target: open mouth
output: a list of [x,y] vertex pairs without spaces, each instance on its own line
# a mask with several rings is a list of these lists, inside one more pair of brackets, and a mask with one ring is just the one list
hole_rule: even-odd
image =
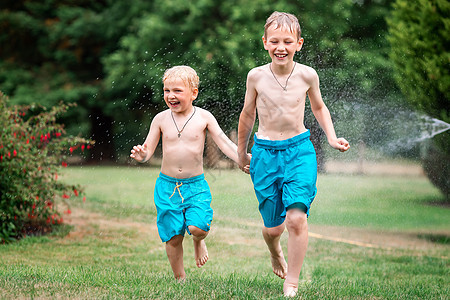
[[170,106],[175,107],[176,107],[181,103],[178,101],[169,101]]
[[275,57],[280,58],[284,58],[288,56],[288,54],[274,54]]

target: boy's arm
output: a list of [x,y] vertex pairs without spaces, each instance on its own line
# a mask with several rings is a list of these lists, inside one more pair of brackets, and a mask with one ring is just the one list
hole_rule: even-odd
[[224,154],[235,162],[239,164],[237,152],[237,148],[236,144],[231,141],[222,130],[214,116],[209,112],[205,111],[207,122],[207,128],[209,133],[219,148]]
[[330,113],[328,109],[323,101],[320,90],[319,85],[319,78],[316,72],[312,69],[309,70],[308,78],[310,85],[308,92],[308,96],[310,100],[311,106],[313,113],[319,124],[324,131],[327,137],[328,143],[334,148],[339,150],[343,152],[349,149],[350,147],[349,143],[343,138],[337,138],[332,121]]
[[251,155],[247,153],[248,144],[249,140],[254,124],[256,116],[256,101],[257,93],[255,87],[255,75],[254,69],[248,73],[246,87],[246,91],[243,109],[240,115],[238,129],[238,146],[239,166],[244,172],[249,173],[243,168],[250,164]]
[[134,158],[137,162],[143,163],[149,160],[152,156],[158,144],[160,137],[161,133],[160,124],[161,115],[159,113],[153,120],[150,126],[149,132],[145,141],[143,145],[135,145],[131,151],[130,157]]

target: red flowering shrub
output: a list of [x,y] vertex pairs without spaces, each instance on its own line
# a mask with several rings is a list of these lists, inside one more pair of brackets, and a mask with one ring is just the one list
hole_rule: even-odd
[[[93,142],[77,137],[65,136],[63,125],[56,123],[56,117],[67,111],[68,106],[64,104],[54,107],[49,110],[37,105],[7,107],[7,97],[0,92],[0,124],[1,128],[0,145],[0,243],[9,242],[29,234],[39,234],[51,232],[53,228],[63,222],[62,216],[57,209],[57,203],[66,202],[73,198],[82,196],[80,187],[63,183],[58,180],[58,170],[68,165],[65,161],[67,153],[72,152],[79,147],[89,145]],[[67,208],[66,213],[71,211]]]

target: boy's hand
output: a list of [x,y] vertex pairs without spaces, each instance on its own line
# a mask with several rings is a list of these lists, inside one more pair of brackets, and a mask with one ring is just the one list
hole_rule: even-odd
[[148,153],[147,148],[147,144],[144,144],[144,146],[140,145],[134,146],[132,150],[131,151],[130,157],[135,159],[136,161],[140,162],[144,162],[144,161],[146,158]]
[[330,142],[330,144],[331,146],[336,149],[342,152],[343,152],[347,151],[350,147],[349,142],[343,138],[339,138],[332,142]]
[[247,153],[244,155],[239,155],[239,168],[244,172],[248,174],[250,173],[250,162],[252,157],[251,154]]

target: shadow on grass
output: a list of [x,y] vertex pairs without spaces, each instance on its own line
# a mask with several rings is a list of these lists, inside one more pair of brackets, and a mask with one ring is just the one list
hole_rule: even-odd
[[448,245],[450,244],[450,236],[445,234],[420,234],[419,233],[418,238],[427,240],[428,241],[439,244]]

